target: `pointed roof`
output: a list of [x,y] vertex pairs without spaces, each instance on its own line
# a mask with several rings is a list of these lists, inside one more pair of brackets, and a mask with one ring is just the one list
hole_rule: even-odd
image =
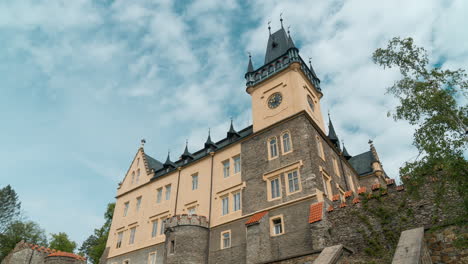
[[352,158],[352,157],[348,152],[344,145],[344,142],[343,144],[343,153],[342,153],[344,157],[348,160]]
[[231,118],[231,122],[229,131],[227,133],[227,138],[239,137],[240,136],[236,130],[234,129],[233,125],[233,121]]
[[185,160],[186,159],[191,159],[189,160],[193,159],[193,157],[191,153],[189,152],[188,147],[188,141],[186,141],[186,144],[185,149],[182,155],[181,154],[181,158]]
[[210,131],[209,129],[208,137],[204,145],[205,145],[205,149],[211,148],[216,149],[217,147],[215,143],[211,140]]
[[251,55],[249,53],[249,60],[247,69],[247,73],[254,72],[254,69],[253,64],[251,59]]
[[173,163],[170,159],[170,152],[168,152],[167,158],[164,164],[163,163],[165,169],[166,168],[171,167],[175,168],[176,167],[175,163]]
[[267,64],[280,56],[284,54],[291,48],[295,48],[294,44],[290,36],[288,36],[286,32],[283,27],[274,33],[269,35],[269,37],[265,56],[265,60],[264,64]]
[[332,142],[336,144],[339,140],[337,135],[336,134],[334,127],[331,120],[330,115],[329,116],[329,122],[328,133],[328,137]]
[[147,162],[149,170],[150,169],[154,169],[156,171],[162,168],[163,168],[163,163],[153,158],[145,153],[144,156]]
[[372,164],[375,160],[374,155],[373,157],[372,151],[368,151],[354,156],[348,160],[351,165],[356,171],[360,176],[368,174],[372,172],[373,171],[372,166]]

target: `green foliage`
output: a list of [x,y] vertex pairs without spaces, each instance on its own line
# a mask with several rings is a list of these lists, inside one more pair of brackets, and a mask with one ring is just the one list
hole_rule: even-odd
[[433,184],[434,190],[441,198],[448,189],[440,187],[453,186],[463,199],[465,212],[468,208],[468,161],[463,157],[468,145],[468,108],[466,104],[468,92],[468,82],[466,73],[463,69],[453,70],[444,70],[439,67],[431,67],[425,48],[414,46],[412,38],[401,39],[393,38],[385,49],[379,48],[373,54],[373,61],[379,65],[390,68],[395,67],[399,69],[403,78],[387,89],[387,93],[391,94],[400,100],[393,115],[395,120],[405,120],[416,127],[413,143],[420,153],[415,160],[409,161],[400,169],[400,175],[411,193],[416,191],[424,184],[428,182],[435,182],[439,184]]
[[16,244],[22,240],[31,243],[47,247],[47,238],[44,230],[39,227],[39,225],[31,221],[21,222],[23,221],[14,221],[8,226],[3,233],[0,233],[0,260],[7,256],[12,249],[16,246]]
[[20,212],[21,204],[19,200],[18,196],[14,190],[9,184],[5,187],[0,189],[0,233],[4,232],[4,231],[9,225],[12,222],[19,216]]
[[79,250],[81,254],[88,258],[88,261],[94,264],[98,264],[99,260],[103,253],[106,247],[106,244],[112,220],[115,207],[115,203],[109,203],[106,211],[104,215],[105,221],[104,225],[100,228],[94,230],[94,234],[88,237],[83,243]]
[[73,253],[77,245],[76,242],[70,240],[67,234],[63,232],[59,232],[58,234],[51,234],[52,238],[49,246],[50,248],[62,251]]

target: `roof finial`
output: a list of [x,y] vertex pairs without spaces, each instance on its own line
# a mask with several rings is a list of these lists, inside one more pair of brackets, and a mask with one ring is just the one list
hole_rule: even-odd
[[290,24],[287,29],[288,36],[290,37],[290,26],[291,28]]
[[283,24],[282,11],[280,14],[280,20],[281,26],[283,29]]
[[268,21],[268,25],[269,35],[271,35],[271,25],[270,27],[271,21]]
[[309,57],[309,64],[310,68],[312,68],[312,64],[311,63],[312,57]]
[[143,148],[145,143],[146,143],[146,140],[145,139],[141,139],[141,148]]
[[188,145],[188,139],[186,139],[186,148]]
[[251,57],[251,52],[247,52],[249,57],[250,60],[252,56]]
[[369,138],[368,144],[372,145],[373,143],[374,142],[370,139]]

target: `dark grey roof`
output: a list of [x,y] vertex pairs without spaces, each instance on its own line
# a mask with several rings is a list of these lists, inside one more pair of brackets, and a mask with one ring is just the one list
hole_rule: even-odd
[[[239,136],[232,139],[227,138],[227,137],[217,142],[212,142],[209,135],[209,139],[212,143],[216,145],[216,149],[210,151],[217,151],[234,143],[252,134],[253,132],[253,126],[249,126],[237,132]],[[192,153],[193,160],[189,161],[189,162],[184,164],[184,160],[180,159],[174,162],[175,167],[179,167],[184,165],[189,164],[203,158],[208,155],[209,155],[209,151],[205,148]],[[176,169],[177,168],[173,168],[168,170],[160,170],[156,171],[155,176],[151,179],[153,180],[162,176]]]
[[363,175],[367,174],[373,171],[372,166],[372,162],[376,161],[371,151],[367,151],[367,152],[362,153],[353,157],[349,159],[349,162],[356,171],[360,176]]
[[332,142],[336,143],[338,141],[338,137],[337,136],[333,125],[330,116],[329,118],[328,137]]
[[163,164],[159,161],[146,154],[145,153],[145,157],[147,161],[148,165],[148,166],[150,169],[154,169],[156,171],[162,168],[163,168]]
[[239,137],[240,136],[236,130],[235,130],[233,126],[233,122],[231,118],[231,122],[229,131],[227,133],[227,138],[231,139],[235,137]]
[[181,157],[183,159],[193,159],[193,157],[191,153],[189,152],[188,147],[188,142],[185,147],[185,149]]
[[265,60],[264,64],[268,64],[268,63],[285,54],[290,48],[294,48],[295,47],[293,42],[291,38],[287,34],[283,27],[277,31],[269,36],[266,52],[265,56]]
[[175,167],[176,167],[175,163],[171,161],[170,157],[170,153],[168,152],[167,158],[164,164],[163,165],[164,168]]

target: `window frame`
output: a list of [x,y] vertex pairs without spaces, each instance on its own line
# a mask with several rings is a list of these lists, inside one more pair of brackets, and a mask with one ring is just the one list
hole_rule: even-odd
[[[220,249],[224,249],[231,248],[232,246],[232,235],[231,230],[226,230],[220,233]],[[225,238],[224,237],[225,234],[228,234],[229,244],[228,246],[225,246],[224,241]]]
[[155,219],[151,221],[152,225],[151,238],[154,238],[158,236],[159,220],[160,219]]
[[[233,202],[233,212],[235,212],[240,211],[242,207],[241,196],[241,190],[237,190],[237,191],[232,192]],[[237,194],[239,198],[238,199],[238,205],[236,202],[236,196]],[[238,208],[237,210],[235,209]],[[237,205],[239,206],[236,206]]]
[[176,244],[175,239],[171,239],[170,243],[169,244],[169,254],[172,255],[176,253],[175,250]]
[[325,161],[325,155],[322,141],[320,137],[318,136],[316,136],[316,142],[318,153],[318,154],[322,159],[323,160]]
[[230,177],[230,160],[228,159],[223,161],[222,160],[223,172],[223,178],[226,178]]
[[[284,218],[282,214],[281,214],[279,215],[278,215],[270,217],[270,235],[273,236],[280,236],[286,233],[285,232]],[[275,230],[276,225],[274,223],[275,220],[278,220],[279,218],[280,222],[281,233],[276,233]]]
[[136,198],[137,202],[136,200],[136,212],[138,212],[140,210],[142,201],[142,196],[140,196]]
[[136,226],[129,229],[130,230],[129,243],[127,244],[132,245],[135,243],[136,229],[137,227]]
[[[275,136],[271,137],[270,137],[267,142],[268,156],[268,160],[271,160],[275,159],[279,157],[278,142],[277,137]],[[275,140],[275,156],[272,155],[272,146],[271,141],[274,140]]]
[[[299,168],[298,168],[285,172],[286,192],[288,196],[289,195],[297,193],[302,191],[301,177],[300,175]],[[290,188],[291,188],[289,177],[289,174],[296,172],[296,176],[297,180],[298,189],[291,192]]]
[[128,215],[128,211],[130,206],[130,201],[128,201],[124,203],[124,208],[123,217],[126,217]]
[[123,230],[119,232],[117,232],[117,240],[116,247],[117,249],[122,247],[122,244],[124,232]]
[[[188,215],[192,215],[196,214],[197,205],[196,207],[196,205],[194,206],[188,207],[187,209],[187,213]],[[190,213],[191,210],[193,210],[193,213]]]
[[192,191],[197,190],[198,190],[199,177],[198,173],[195,173],[191,175],[192,179]]
[[234,175],[241,173],[241,156],[239,155],[237,155],[232,158],[233,160]]
[[161,222],[159,235],[165,235],[164,230],[165,232],[165,220],[169,218],[166,216],[164,217],[162,217],[160,218]]
[[333,163],[334,171],[337,176],[341,178],[341,173],[340,173],[338,161],[336,157],[334,156],[331,158],[333,159]]
[[321,170],[322,176],[322,181],[324,190],[324,194],[329,198],[327,199],[331,199],[333,195],[333,190],[331,180],[332,182],[332,179],[330,175],[324,170],[323,169]]
[[172,185],[170,184],[166,185],[165,186],[165,200],[168,201],[170,200],[171,196],[172,189]]
[[[156,264],[157,262],[157,251],[152,251],[154,252],[150,252],[148,255],[148,264]],[[155,263],[151,262],[151,258],[152,254],[154,257],[154,262]]]
[[136,178],[136,182],[134,183],[139,184],[140,173],[140,169],[137,169]]
[[157,189],[156,198],[156,203],[158,203],[158,204],[162,202],[163,191],[163,187],[161,187]]
[[132,186],[135,182],[135,171],[132,171],[132,175],[131,173],[132,177],[131,180],[131,184]]
[[[283,131],[281,135],[281,143],[282,155],[285,155],[291,153],[293,150],[292,139],[291,134],[289,130],[285,130],[287,131]],[[288,151],[285,151],[284,136],[287,135],[288,135],[288,139],[289,149]]]
[[[277,200],[282,198],[282,187],[281,178],[281,174],[278,174],[278,175],[268,178],[267,183],[268,184],[267,189],[268,197],[268,201],[272,201]],[[272,182],[276,180],[278,180],[278,195],[277,197],[273,197],[273,193]]]
[[[220,196],[221,202],[221,215],[224,216],[229,215],[230,211],[229,201],[229,194],[228,194],[221,197]],[[225,202],[226,199],[226,203]],[[226,205],[226,208],[225,206]]]

